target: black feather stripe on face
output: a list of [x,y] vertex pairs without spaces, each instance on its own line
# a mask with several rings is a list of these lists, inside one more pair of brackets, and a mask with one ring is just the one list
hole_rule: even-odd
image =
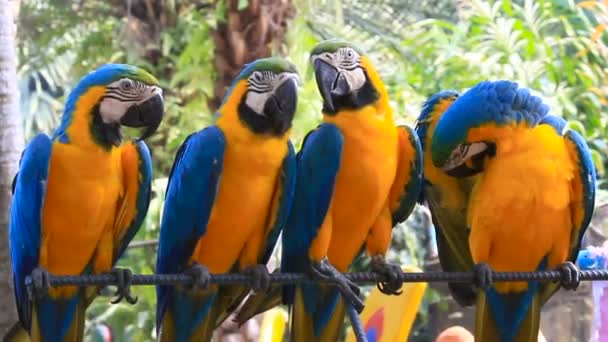
[[[295,79],[292,72],[283,72],[279,74],[266,70],[256,71],[248,78],[248,88],[246,93],[240,101],[238,109],[239,120],[255,133],[280,137],[286,133],[291,127],[297,104],[297,75]],[[261,94],[258,96],[253,96],[253,94]]]
[[98,104],[93,107],[92,114],[92,120],[90,124],[93,138],[97,143],[105,149],[110,150],[112,146],[119,146],[122,140],[122,135],[119,123],[104,123],[100,111],[100,105]]

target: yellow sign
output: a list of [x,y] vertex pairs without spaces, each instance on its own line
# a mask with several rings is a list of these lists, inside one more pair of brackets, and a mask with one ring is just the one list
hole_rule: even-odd
[[[411,328],[423,298],[427,283],[404,283],[401,289],[404,292],[398,296],[388,296],[382,293],[375,287],[367,298],[365,303],[365,307],[361,315],[361,320],[367,336],[368,342],[406,342]],[[349,329],[345,342],[355,342],[356,340],[352,329]],[[403,272],[420,272],[421,270],[415,267],[403,267]]]
[[275,307],[264,314],[261,326],[259,340],[261,342],[282,342],[286,327],[288,319],[288,315],[286,311],[279,307]]
[[[420,305],[428,283],[418,283],[404,283],[401,289],[403,293],[398,296],[389,296],[382,294],[375,286],[367,298],[365,304],[365,308],[361,314],[361,320],[367,335],[368,342],[406,342]],[[276,307],[265,313],[262,323],[259,342],[281,342],[287,326],[288,314],[284,309]],[[355,336],[350,328],[346,337],[346,342],[356,342]],[[404,272],[420,272],[421,270],[415,267],[402,267]]]

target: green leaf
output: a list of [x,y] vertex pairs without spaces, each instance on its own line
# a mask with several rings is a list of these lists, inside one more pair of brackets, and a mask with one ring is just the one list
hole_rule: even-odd
[[586,130],[582,122],[581,122],[577,120],[569,120],[567,123],[566,127],[570,129],[574,130],[581,134],[582,136],[586,136]]
[[604,159],[600,153],[596,150],[592,148],[591,149],[591,153],[596,170],[598,179],[599,178],[604,177],[605,172]]
[[249,1],[247,0],[238,0],[237,10],[239,11],[243,10],[248,7],[249,3]]
[[215,17],[218,22],[222,22],[226,20],[227,12],[228,8],[227,7],[226,0],[218,0],[215,11]]

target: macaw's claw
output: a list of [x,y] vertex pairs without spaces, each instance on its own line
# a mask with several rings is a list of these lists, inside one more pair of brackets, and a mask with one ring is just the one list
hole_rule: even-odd
[[30,276],[31,280],[31,284],[28,287],[28,293],[31,299],[39,299],[43,298],[47,295],[50,288],[50,276],[47,270],[43,268],[39,267],[33,270]]
[[376,255],[371,258],[371,262],[370,264],[372,272],[376,273],[387,278],[387,281],[378,282],[377,286],[379,290],[383,293],[387,295],[399,295],[403,292],[399,290],[402,286],[402,282],[401,278],[402,270],[398,265],[390,264],[385,260],[384,256],[380,255]]
[[207,267],[197,263],[193,263],[191,267],[185,270],[184,273],[192,277],[193,281],[192,285],[187,290],[205,290],[210,286],[211,282],[211,275]]
[[576,290],[580,283],[580,272],[576,265],[568,261],[558,266],[557,269],[561,274],[560,284],[564,289],[569,290]]
[[493,282],[492,277],[493,271],[490,266],[486,263],[482,262],[483,263],[478,263],[474,265],[473,272],[474,276],[473,281],[476,286],[480,289],[485,290],[489,288]]
[[116,298],[110,302],[113,304],[116,304],[125,299],[128,303],[133,305],[137,302],[138,298],[137,296],[132,296],[130,288],[133,276],[131,270],[127,269],[119,268],[114,268],[109,272],[116,277],[117,281],[116,287],[117,287],[115,294]]
[[338,288],[345,299],[353,305],[357,312],[361,313],[365,305],[359,296],[360,290],[358,286],[340,272],[331,264],[327,258],[324,258],[320,261],[311,263],[310,271],[312,278],[316,280],[327,281],[335,284]]
[[252,277],[250,285],[254,293],[267,292],[270,288],[270,274],[266,266],[261,264],[256,264],[258,265],[253,265],[248,267],[244,269],[244,272]]

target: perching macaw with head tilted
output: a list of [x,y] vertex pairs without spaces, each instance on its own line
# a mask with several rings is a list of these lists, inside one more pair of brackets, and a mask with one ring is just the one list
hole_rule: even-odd
[[479,174],[470,196],[467,221],[470,228],[469,245],[475,266],[476,282],[483,290],[478,293],[475,340],[486,341],[537,341],[541,305],[559,288],[560,283],[518,282],[491,284],[491,271],[529,271],[559,269],[563,275],[561,285],[567,289],[575,289],[579,280],[579,273],[573,263],[577,257],[582,237],[591,219],[595,196],[595,170],[587,144],[578,133],[567,128],[564,120],[548,114],[549,108],[527,90],[510,81],[481,82],[455,100],[436,125],[431,142],[431,156],[434,165],[456,177],[466,174]]
[[[96,287],[78,288],[73,286],[49,288],[49,275],[74,275],[95,274],[110,271],[139,228],[147,212],[150,194],[152,166],[149,151],[142,139],[154,133],[161,121],[164,112],[162,92],[155,77],[142,69],[124,64],[106,64],[83,77],[69,95],[60,125],[51,138],[44,134],[37,134],[24,150],[14,184],[9,236],[15,294],[21,325],[28,331],[32,341],[82,341],[86,308],[97,293]],[[140,140],[122,143],[121,126],[148,127]],[[29,299],[24,278],[32,276],[35,293],[33,303]],[[126,270],[114,269],[120,279],[127,281],[129,274]],[[123,285],[120,296],[128,296]]]
[[[419,137],[423,152],[424,178],[424,185],[419,202],[427,204],[430,210],[436,233],[436,240],[440,262],[443,270],[447,272],[466,272],[472,269],[473,263],[468,244],[469,231],[466,220],[469,196],[474,183],[478,176],[463,174],[459,178],[448,175],[439,168],[433,165],[431,154],[431,143],[434,130],[437,123],[447,109],[458,98],[459,93],[453,90],[446,90],[434,94],[423,104],[421,113],[418,118],[415,129]],[[474,285],[465,283],[447,283],[452,296],[460,305],[469,306],[475,303],[478,291]]]
[[[283,233],[281,272],[309,272],[315,279],[336,278],[342,289],[348,292],[360,310],[362,305],[355,299],[359,289],[340,273],[348,270],[356,256],[365,248],[371,257],[371,269],[387,277],[388,281],[378,285],[386,294],[395,294],[402,285],[398,278],[401,271],[399,266],[387,263],[385,256],[390,244],[393,226],[407,218],[415,205],[422,185],[422,165],[420,145],[414,131],[408,127],[396,127],[385,87],[368,57],[351,43],[335,39],[319,43],[311,53],[311,59],[323,101],[323,123],[306,137],[297,158],[297,178],[293,208]],[[345,304],[338,289],[328,284],[318,285],[307,284],[285,287],[283,301],[291,306],[291,341],[337,341],[345,315]],[[260,304],[253,298],[244,305],[237,321],[241,324],[254,313],[267,309],[268,305]]]
[[178,151],[169,179],[161,226],[157,263],[157,273],[190,273],[197,279],[193,287],[179,287],[157,286],[157,327],[160,341],[210,341],[214,328],[240,303],[250,288],[243,286],[209,286],[210,273],[243,272],[252,274],[252,289],[259,292],[269,287],[269,275],[265,265],[271,254],[291,207],[295,178],[295,153],[289,135],[296,108],[298,79],[297,72],[292,64],[280,58],[258,59],[247,65],[236,78],[219,110],[219,116],[215,124],[189,136]]

